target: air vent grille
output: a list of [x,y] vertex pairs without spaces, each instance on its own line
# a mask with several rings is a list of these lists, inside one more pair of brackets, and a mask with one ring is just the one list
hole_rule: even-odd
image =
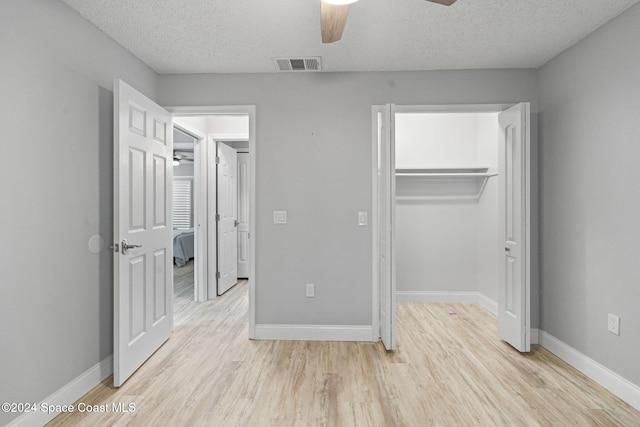
[[274,64],[278,72],[298,72],[321,71],[321,57],[301,57],[299,58],[273,58]]

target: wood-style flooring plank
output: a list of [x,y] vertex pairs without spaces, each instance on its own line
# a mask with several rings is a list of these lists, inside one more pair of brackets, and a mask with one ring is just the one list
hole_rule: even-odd
[[172,337],[119,389],[112,388],[110,377],[78,401],[88,404],[134,403],[137,411],[130,413],[73,413],[60,415],[48,425],[57,426],[332,426],[640,426],[640,413],[541,347],[534,345],[531,353],[523,355],[496,337],[496,318],[477,304],[399,304],[397,309],[398,349],[395,353],[386,352],[380,343],[277,341],[252,341],[247,338],[247,282],[243,281],[221,297],[205,303],[194,303],[189,272],[182,270],[176,281],[176,326]]

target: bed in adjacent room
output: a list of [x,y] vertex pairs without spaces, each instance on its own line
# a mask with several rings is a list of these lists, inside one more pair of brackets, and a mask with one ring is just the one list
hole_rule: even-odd
[[188,261],[194,257],[194,231],[192,227],[188,229],[181,229],[173,230],[173,256],[175,265],[179,267],[184,266]]

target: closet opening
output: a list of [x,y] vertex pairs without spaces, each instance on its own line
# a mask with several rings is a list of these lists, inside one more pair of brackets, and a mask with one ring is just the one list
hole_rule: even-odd
[[403,302],[479,303],[497,316],[498,335],[522,353],[530,350],[530,260],[531,256],[530,221],[530,115],[528,102],[512,105],[396,106],[392,104],[372,107],[373,140],[374,278],[373,324],[387,350],[395,350],[395,303]]
[[396,246],[396,302],[467,302],[480,303],[497,314],[497,290],[499,258],[498,215],[498,112],[461,113],[411,112],[395,114]]

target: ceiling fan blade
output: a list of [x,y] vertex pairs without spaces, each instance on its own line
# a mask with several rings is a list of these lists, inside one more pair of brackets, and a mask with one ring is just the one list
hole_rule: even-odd
[[349,10],[349,5],[336,5],[327,3],[323,1],[321,3],[321,23],[322,43],[332,43],[341,39],[346,23]]
[[185,159],[190,159],[194,157],[194,155],[193,151],[189,151],[175,150],[174,153],[174,157],[179,157]]
[[427,1],[439,4],[446,6],[451,6],[457,0],[427,0]]

